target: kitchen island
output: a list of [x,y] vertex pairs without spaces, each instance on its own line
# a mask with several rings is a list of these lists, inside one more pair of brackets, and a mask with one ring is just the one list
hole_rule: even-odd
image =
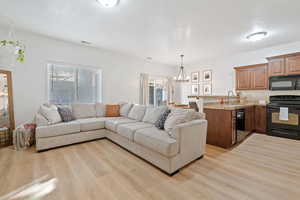
[[[208,124],[207,143],[213,145],[225,148],[230,148],[242,141],[245,137],[253,132],[266,133],[266,105],[262,105],[254,103],[245,103],[241,104],[237,103],[227,104],[209,103],[204,105],[204,111]],[[237,130],[237,112],[241,110],[241,108],[244,113],[244,130]]]

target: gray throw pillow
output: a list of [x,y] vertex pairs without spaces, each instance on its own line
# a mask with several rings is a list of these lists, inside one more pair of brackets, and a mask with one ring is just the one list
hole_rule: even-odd
[[70,108],[68,107],[66,107],[58,106],[58,111],[60,115],[63,122],[67,122],[75,120],[75,117],[74,117],[72,112]]
[[159,118],[155,123],[155,126],[160,129],[163,130],[164,128],[165,121],[167,120],[168,116],[171,112],[171,110],[166,110]]

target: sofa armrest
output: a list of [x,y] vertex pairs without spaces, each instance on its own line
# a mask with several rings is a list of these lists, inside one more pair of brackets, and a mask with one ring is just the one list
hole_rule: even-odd
[[199,154],[199,156],[203,155],[205,152],[206,141],[207,135],[207,120],[201,119],[197,120],[195,120],[180,124],[179,124],[174,128],[170,134],[170,136],[177,140],[179,143],[180,152],[182,153],[193,154]]

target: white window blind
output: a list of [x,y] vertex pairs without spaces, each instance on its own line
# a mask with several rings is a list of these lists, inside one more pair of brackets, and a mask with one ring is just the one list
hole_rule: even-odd
[[101,96],[102,94],[101,87],[102,89],[102,75],[101,70],[92,69],[87,67],[83,67],[74,65],[58,64],[48,64],[47,68],[48,88],[48,100],[50,103],[57,104],[85,103],[92,103],[101,102],[102,98]]

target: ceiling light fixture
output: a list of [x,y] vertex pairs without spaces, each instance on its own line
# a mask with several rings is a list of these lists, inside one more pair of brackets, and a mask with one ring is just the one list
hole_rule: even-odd
[[110,8],[116,6],[118,4],[119,0],[95,0],[98,2],[103,6],[106,8]]
[[259,41],[267,37],[268,35],[269,34],[265,31],[261,31],[263,32],[259,32],[253,33],[247,36],[246,38],[251,41],[256,42],[254,41]]
[[83,40],[82,39],[81,43],[87,45],[91,45],[91,42],[90,42]]
[[189,82],[189,78],[186,74],[184,70],[183,61],[184,55],[179,56],[181,57],[181,64],[178,76],[176,77],[174,77],[174,79],[175,81],[180,83]]

